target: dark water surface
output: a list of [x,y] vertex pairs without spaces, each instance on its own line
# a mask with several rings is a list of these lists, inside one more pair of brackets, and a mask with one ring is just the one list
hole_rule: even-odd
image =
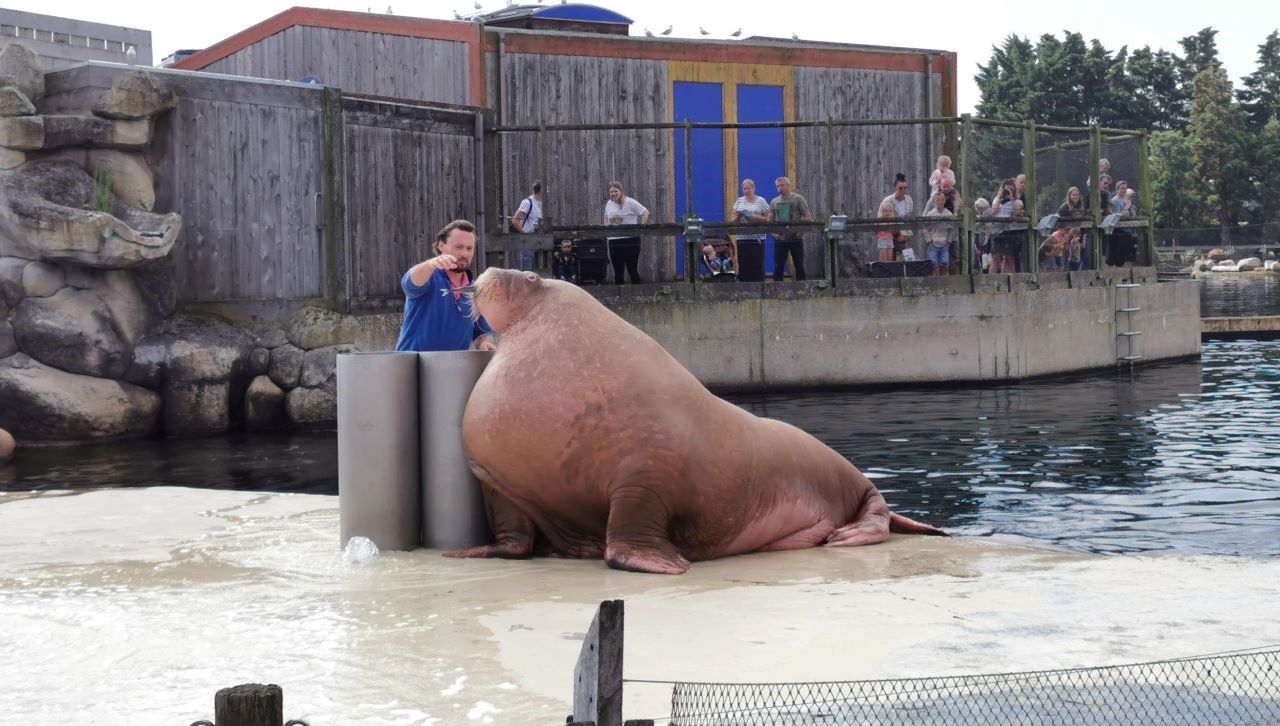
[[[1131,373],[1110,373],[995,387],[732,396],[731,400],[753,412],[799,425],[851,459],[875,481],[895,510],[966,535],[1000,534],[1096,552],[1157,551],[1275,556],[1280,554],[1280,341],[1207,342],[1201,360],[1150,366]],[[74,448],[25,448],[11,465],[0,469],[0,488],[8,490],[160,485],[336,494],[336,438],[330,433],[240,436],[180,441],[147,441]]]
[[1252,273],[1246,274],[1222,273],[1208,275],[1201,279],[1201,316],[1208,317],[1272,316],[1280,314],[1280,273]]

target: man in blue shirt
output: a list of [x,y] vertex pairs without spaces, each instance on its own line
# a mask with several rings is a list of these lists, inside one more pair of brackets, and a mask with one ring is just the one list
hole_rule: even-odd
[[468,269],[475,252],[475,226],[466,220],[455,220],[447,225],[436,235],[435,250],[437,255],[410,268],[401,279],[406,299],[403,322],[396,350],[410,352],[468,350],[474,342],[476,349],[491,351],[496,349],[492,330],[483,318],[471,319],[471,300],[458,290],[471,284]]

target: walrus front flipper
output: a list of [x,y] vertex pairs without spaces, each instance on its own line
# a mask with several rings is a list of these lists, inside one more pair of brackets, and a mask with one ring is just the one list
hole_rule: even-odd
[[894,533],[905,534],[913,534],[950,537],[947,533],[939,529],[927,524],[921,523],[901,515],[890,513],[889,518],[890,531]]
[[495,558],[522,559],[530,557],[533,553],[537,529],[532,520],[521,512],[516,506],[503,496],[492,486],[482,481],[481,486],[486,506],[487,516],[491,531],[495,534],[496,544],[479,546],[445,553],[445,557],[470,558]]

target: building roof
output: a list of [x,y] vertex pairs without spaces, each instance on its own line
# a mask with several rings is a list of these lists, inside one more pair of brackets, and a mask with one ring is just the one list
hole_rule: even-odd
[[496,24],[531,18],[550,20],[560,20],[625,25],[630,25],[634,22],[629,18],[611,10],[595,5],[580,3],[565,3],[556,5],[525,5],[513,6],[477,16],[485,24]]

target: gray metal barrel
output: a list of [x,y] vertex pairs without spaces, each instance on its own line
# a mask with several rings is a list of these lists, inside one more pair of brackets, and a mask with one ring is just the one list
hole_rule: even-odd
[[433,548],[454,549],[492,543],[492,536],[488,526],[480,484],[468,467],[462,444],[462,418],[473,388],[491,358],[492,352],[471,351],[425,352],[419,354],[419,398],[422,505],[422,545]]
[[418,375],[417,353],[378,352],[337,355],[337,399],[340,542],[344,548],[351,537],[360,536],[370,539],[382,550],[410,550],[419,546],[420,521]]

